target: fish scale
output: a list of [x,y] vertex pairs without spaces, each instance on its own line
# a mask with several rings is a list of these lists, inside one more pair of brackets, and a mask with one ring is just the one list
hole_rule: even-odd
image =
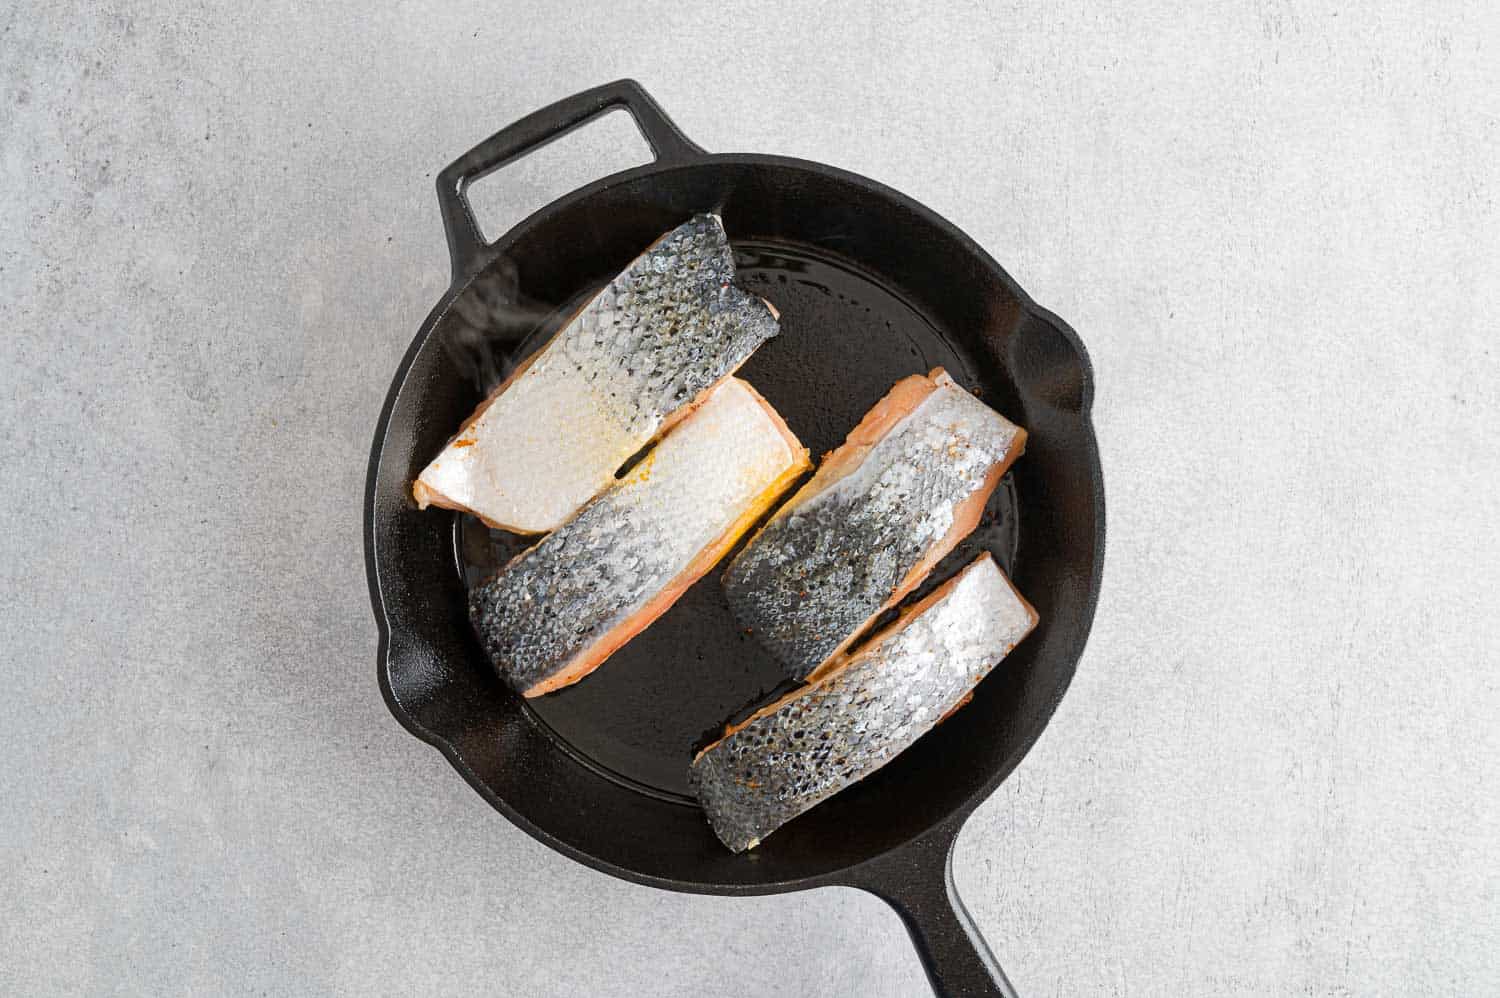
[[991,470],[1011,452],[1019,430],[942,374],[935,390],[873,446],[856,469],[823,489],[816,478],[767,523],[728,567],[722,583],[737,620],[779,659],[792,679],[804,679],[877,615],[924,557],[943,541],[953,523],[955,506],[981,488]]
[[987,553],[852,655],[842,660],[821,679],[766,708],[698,755],[690,767],[690,782],[719,839],[736,853],[752,848],[777,828],[887,764],[961,704],[969,692],[1035,626],[1036,614],[1012,587]]
[[779,326],[766,303],[734,286],[734,255],[718,216],[702,213],[667,233],[594,297],[531,361],[528,367],[489,398],[472,420],[421,474],[413,490],[420,505],[435,504],[472,511],[492,524],[527,533],[551,531],[609,483],[620,466],[653,438],[671,415],[736,370]]
[[605,376],[623,398],[628,427],[638,430],[644,425],[654,430],[660,419],[716,379],[714,357],[743,358],[777,329],[764,303],[733,286],[734,266],[732,251],[716,215],[699,215],[671,232],[600,293],[596,308],[581,313],[576,335],[567,340],[568,354],[579,371]]
[[[577,680],[604,660],[589,657],[612,639],[644,627],[722,556],[759,514],[808,468],[807,454],[766,402],[747,383],[730,378],[664,437],[623,479],[582,508],[574,518],[521,554],[470,594],[470,614],[482,643],[503,678],[517,691],[530,695]],[[575,675],[568,672],[587,660],[588,664]]]

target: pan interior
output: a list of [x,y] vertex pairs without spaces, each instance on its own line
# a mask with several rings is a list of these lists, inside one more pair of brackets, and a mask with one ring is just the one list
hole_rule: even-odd
[[[534,720],[571,756],[623,787],[657,799],[693,806],[686,777],[692,754],[736,718],[785,687],[779,667],[760,645],[736,626],[720,587],[722,564],[697,583],[670,610],[581,683],[525,703]],[[942,366],[964,386],[986,394],[974,360],[906,298],[845,258],[794,243],[758,240],[735,243],[740,286],[769,300],[781,313],[781,334],[763,346],[739,372],[773,404],[816,459],[834,447],[898,378]],[[1009,476],[991,501],[979,528],[933,572],[923,592],[986,549],[1009,571],[1013,562],[1019,529],[1014,489]],[[455,517],[455,566],[466,587],[486,578],[526,545],[523,540],[466,516]],[[554,317],[501,364],[508,368],[545,340],[558,323]],[[575,302],[593,291],[581,288]]]
[[[539,840],[601,870],[650,884],[688,890],[759,892],[834,882],[861,864],[942,829],[1013,769],[1044,728],[1070,679],[1088,631],[1099,580],[1103,503],[1097,448],[1087,416],[1092,386],[1087,357],[1067,327],[1033,307],[1000,268],[952,226],[895,192],[829,168],[771,157],[726,154],[609,178],[538,211],[491,248],[489,260],[440,301],[398,371],[377,436],[369,488],[367,551],[377,613],[386,624],[381,683],[394,715],[441,750],[485,798]],[[725,851],[695,807],[684,805],[684,771],[696,743],[751,702],[772,694],[780,674],[749,637],[742,641],[719,600],[717,571],[593,675],[569,690],[529,704],[507,691],[485,659],[467,618],[464,574],[490,570],[519,545],[444,512],[416,509],[409,484],[492,386],[581,300],[623,268],[651,240],[697,211],[719,210],[741,256],[743,284],[771,299],[783,313],[784,331],[742,369],[817,454],[834,446],[897,378],[940,364],[1028,432],[1026,452],[1007,478],[988,525],[934,574],[943,578],[981,545],[990,548],[1041,616],[1041,624],[976,690],[973,701],[881,771],[784,827],[747,855]]]

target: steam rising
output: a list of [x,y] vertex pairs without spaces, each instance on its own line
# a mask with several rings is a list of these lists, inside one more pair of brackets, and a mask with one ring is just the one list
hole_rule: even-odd
[[538,301],[520,292],[517,267],[509,257],[500,257],[484,270],[454,301],[441,342],[454,365],[486,396],[503,381],[527,353],[528,341],[547,330],[558,310],[557,304]]

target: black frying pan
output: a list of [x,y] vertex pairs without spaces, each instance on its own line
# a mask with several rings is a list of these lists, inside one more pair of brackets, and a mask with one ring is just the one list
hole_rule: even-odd
[[[545,844],[598,870],[653,887],[740,896],[839,884],[862,888],[887,900],[900,914],[940,995],[1014,994],[953,890],[950,851],[964,819],[1011,772],[1039,736],[1070,682],[1090,626],[1100,579],[1104,531],[1103,481],[1089,416],[1093,376],[1083,345],[1067,325],[1035,305],[983,250],[942,218],[891,189],[828,166],[767,155],[709,155],[688,140],[637,83],[622,80],[560,101],[498,132],[441,172],[437,189],[452,258],[453,283],[421,328],[395,377],[376,431],[366,496],[366,553],[372,600],[380,629],[379,678],[392,713],[414,734],[435,746],[498,811]],[[779,307],[783,330],[740,371],[771,400],[815,455],[832,448],[898,377],[940,365],[1030,433],[1027,447],[974,535],[940,567],[931,584],[987,547],[1041,614],[1041,626],[977,688],[973,702],[880,772],[783,828],[750,854],[733,855],[720,845],[685,790],[690,753],[725,721],[774,691],[780,672],[763,652],[732,625],[714,572],[595,674],[570,689],[529,703],[507,692],[485,661],[465,617],[465,582],[510,556],[518,542],[467,517],[414,507],[408,484],[477,403],[502,364],[516,360],[662,232],[703,210],[719,210],[737,251],[741,283]],[[657,156],[653,162],[594,182],[537,211],[493,244],[482,238],[465,195],[468,184],[615,107],[628,110]]]

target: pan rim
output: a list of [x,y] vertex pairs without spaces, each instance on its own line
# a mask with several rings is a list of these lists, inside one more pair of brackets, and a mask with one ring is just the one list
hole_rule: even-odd
[[[1083,341],[1066,322],[1033,301],[1000,264],[956,225],[911,197],[864,176],[816,162],[768,154],[724,153],[667,163],[649,163],[596,180],[536,209],[491,243],[479,263],[460,279],[453,280],[426,317],[402,356],[382,404],[367,465],[363,530],[367,582],[378,631],[377,676],[388,709],[411,734],[438,749],[466,781],[509,821],[541,843],[596,870],[643,885],[689,893],[749,896],[771,894],[826,885],[857,885],[861,868],[876,864],[916,842],[938,838],[950,843],[967,817],[1007,779],[1040,739],[1071,683],[1087,643],[1102,586],[1106,533],[1102,466],[1091,414],[1094,390],[1093,367]],[[1026,313],[1050,327],[1070,344],[1081,368],[1080,408],[1076,416],[1086,433],[1093,514],[1093,560],[1081,606],[1073,620],[1078,633],[1059,682],[1046,692],[1044,708],[1016,740],[1016,747],[969,793],[935,820],[882,851],[841,866],[807,876],[749,882],[731,882],[661,876],[621,865],[578,847],[543,828],[493,790],[464,759],[462,751],[448,736],[424,727],[402,701],[390,681],[392,646],[405,629],[391,618],[381,580],[376,510],[379,475],[388,441],[391,417],[413,366],[439,323],[466,289],[529,230],[614,185],[712,167],[746,166],[801,171],[861,188],[909,211],[922,223],[940,231],[1000,282]]]

